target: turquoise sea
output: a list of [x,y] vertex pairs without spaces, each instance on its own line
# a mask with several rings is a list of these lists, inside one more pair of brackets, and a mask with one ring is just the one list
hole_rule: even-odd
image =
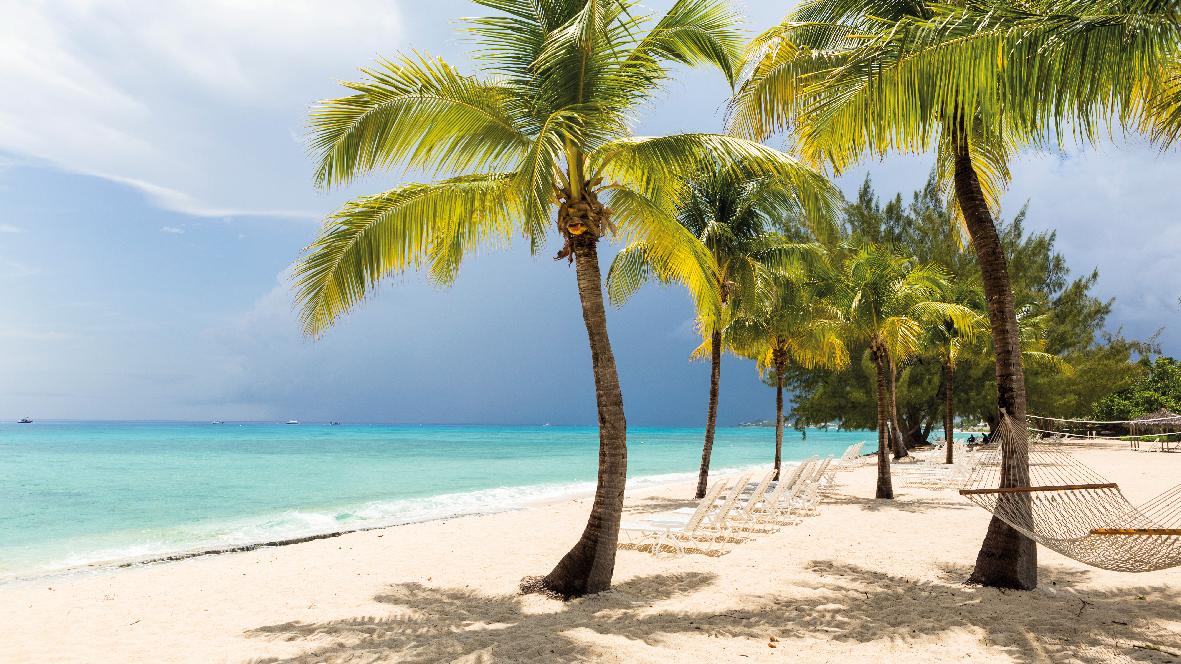
[[[593,491],[598,433],[595,428],[375,425],[36,422],[0,425],[0,581],[85,569],[178,554],[475,513],[496,511]],[[701,429],[643,428],[629,430],[629,487],[648,485],[696,476],[702,438]],[[717,470],[771,464],[774,430],[766,428],[719,429],[712,464]],[[785,460],[840,453],[848,444],[873,437],[865,432],[810,431],[786,431]]]

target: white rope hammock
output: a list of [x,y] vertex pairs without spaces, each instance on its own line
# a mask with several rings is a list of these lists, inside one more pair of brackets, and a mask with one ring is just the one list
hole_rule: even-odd
[[1154,571],[1181,565],[1181,486],[1175,487],[1139,507],[1130,504],[1117,486],[1078,461],[1059,444],[1040,442],[1030,444],[1028,434],[1005,414],[988,445],[979,451],[981,457],[961,493],[970,501],[987,510],[1015,529],[1046,547],[1085,564],[1104,569],[1128,572]]

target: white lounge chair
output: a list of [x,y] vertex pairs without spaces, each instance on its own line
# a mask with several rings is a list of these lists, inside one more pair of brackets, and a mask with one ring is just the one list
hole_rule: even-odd
[[759,526],[755,511],[769,499],[767,490],[775,473],[774,468],[767,473],[754,490],[744,501],[737,505],[732,514],[728,515],[729,520],[734,522],[734,529],[748,531],[754,530],[765,531],[769,530],[764,526]]
[[819,463],[811,476],[806,476],[801,480],[802,484],[801,488],[793,502],[793,512],[802,515],[813,515],[817,513],[816,507],[820,503],[819,486],[825,472],[832,461],[831,455]]
[[800,481],[804,474],[812,472],[812,468],[817,461],[813,459],[800,463],[788,474],[779,481],[775,488],[764,500],[762,507],[757,507],[754,512],[755,520],[761,524],[785,525],[796,521],[791,518],[794,508],[795,499],[804,483]]
[[620,530],[629,541],[634,534],[638,538],[640,546],[650,541],[652,554],[657,556],[664,546],[671,546],[675,555],[683,555],[685,551],[683,543],[687,541],[704,543],[710,552],[715,544],[721,544],[725,534],[720,531],[703,528],[707,515],[715,510],[715,503],[728,484],[723,480],[715,484],[688,517],[683,519],[672,513],[659,514],[633,522],[621,523]]

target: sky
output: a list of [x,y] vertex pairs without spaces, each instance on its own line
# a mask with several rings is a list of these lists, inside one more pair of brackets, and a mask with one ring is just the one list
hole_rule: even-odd
[[[551,260],[555,246],[531,257],[525,244],[468,259],[454,287],[443,291],[416,274],[397,278],[318,341],[300,334],[286,270],[315,235],[321,220],[350,196],[388,189],[403,181],[398,173],[375,174],[342,191],[317,192],[304,142],[307,110],[315,101],[344,93],[338,84],[377,59],[415,50],[437,54],[470,71],[467,43],[456,32],[460,18],[483,10],[462,0],[207,0],[0,0],[0,294],[0,418],[82,419],[275,420],[520,424],[594,424],[593,376],[571,267]],[[1181,186],[1181,154],[1123,139],[1097,148],[1019,158],[1004,205],[1007,218],[1029,200],[1028,228],[1058,230],[1058,246],[1077,275],[1099,268],[1098,296],[1117,298],[1109,328],[1140,339],[1159,331],[1165,352],[1181,357]],[[678,288],[651,286],[608,315],[630,425],[699,427],[703,422],[709,367],[687,359],[697,342],[689,299]],[[727,86],[717,73],[696,71],[683,73],[637,121],[639,134],[721,130]],[[773,416],[773,392],[758,381],[750,361],[725,359],[719,421],[725,425]],[[926,180],[931,159],[919,155],[863,164],[836,180],[850,196],[869,172],[882,195],[909,194]],[[789,5],[751,0],[744,9],[753,32],[781,19]],[[650,0],[653,10],[667,8],[669,0]],[[616,248],[604,246],[604,264]]]

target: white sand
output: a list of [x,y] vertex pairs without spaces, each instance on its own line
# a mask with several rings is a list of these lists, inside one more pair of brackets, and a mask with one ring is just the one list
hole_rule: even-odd
[[[1133,576],[1090,569],[1041,549],[1041,589],[1026,593],[962,587],[989,518],[952,492],[899,488],[896,502],[872,501],[873,467],[839,475],[840,486],[827,497],[816,518],[740,545],[722,557],[655,558],[637,551],[620,551],[614,592],[568,603],[513,593],[522,576],[547,572],[580,533],[590,501],[583,499],[516,512],[399,527],[294,545],[38,582],[0,585],[0,662],[228,662],[259,661],[336,662],[882,662],[1179,662],[1181,650],[1181,569]],[[1122,485],[1135,503],[1181,481],[1181,456],[1110,449],[1083,453],[1088,464]],[[628,498],[630,513],[684,505],[688,485]]]

